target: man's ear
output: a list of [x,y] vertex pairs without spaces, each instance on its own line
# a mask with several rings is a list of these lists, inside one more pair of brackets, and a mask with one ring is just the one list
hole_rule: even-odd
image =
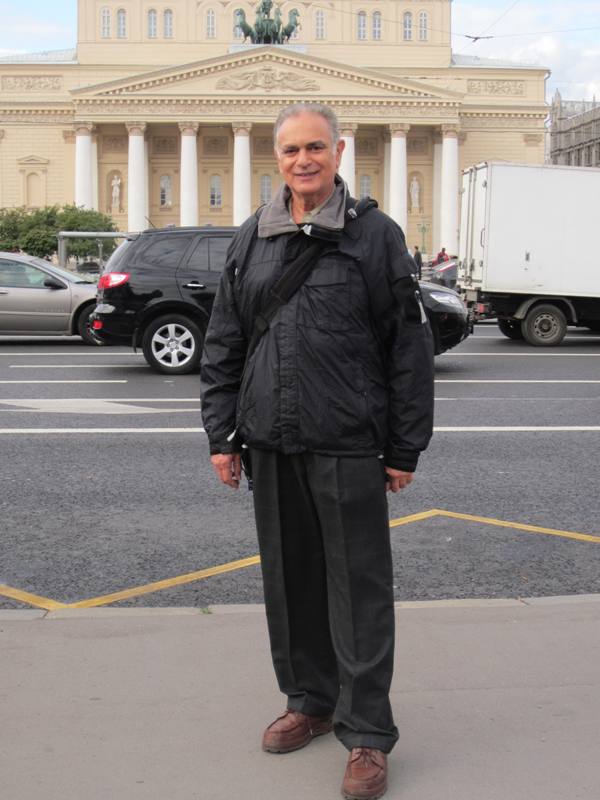
[[342,154],[345,148],[345,144],[346,144],[344,139],[340,139],[336,146],[336,167],[339,168],[341,162]]

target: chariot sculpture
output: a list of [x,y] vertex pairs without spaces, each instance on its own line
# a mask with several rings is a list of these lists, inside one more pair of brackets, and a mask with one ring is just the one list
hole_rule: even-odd
[[252,44],[284,44],[288,42],[299,26],[299,12],[295,7],[289,11],[287,23],[284,23],[282,12],[279,6],[274,9],[273,18],[271,18],[271,11],[273,7],[273,0],[261,0],[256,10],[256,19],[253,27],[248,23],[244,9],[237,9],[237,24],[242,32],[244,44],[248,38]]

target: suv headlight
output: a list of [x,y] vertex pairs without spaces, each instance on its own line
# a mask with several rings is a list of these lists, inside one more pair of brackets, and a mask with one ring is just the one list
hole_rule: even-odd
[[464,310],[464,305],[460,298],[456,295],[445,292],[437,291],[431,291],[430,296],[439,303],[447,305]]

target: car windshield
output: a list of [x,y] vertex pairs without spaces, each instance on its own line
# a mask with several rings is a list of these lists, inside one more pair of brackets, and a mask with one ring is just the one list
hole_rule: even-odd
[[56,266],[53,264],[43,259],[35,257],[31,257],[28,262],[45,269],[50,269],[58,277],[60,277],[70,282],[79,283],[95,283],[96,279],[84,276],[78,275],[74,273]]
[[121,244],[117,248],[112,254],[106,263],[103,272],[118,272],[119,268],[132,244],[135,239],[133,238],[128,238]]

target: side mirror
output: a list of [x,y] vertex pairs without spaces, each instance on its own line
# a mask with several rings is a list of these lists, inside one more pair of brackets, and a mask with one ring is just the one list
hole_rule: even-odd
[[65,288],[63,284],[57,280],[53,278],[47,278],[44,282],[44,286],[48,288],[57,290]]

